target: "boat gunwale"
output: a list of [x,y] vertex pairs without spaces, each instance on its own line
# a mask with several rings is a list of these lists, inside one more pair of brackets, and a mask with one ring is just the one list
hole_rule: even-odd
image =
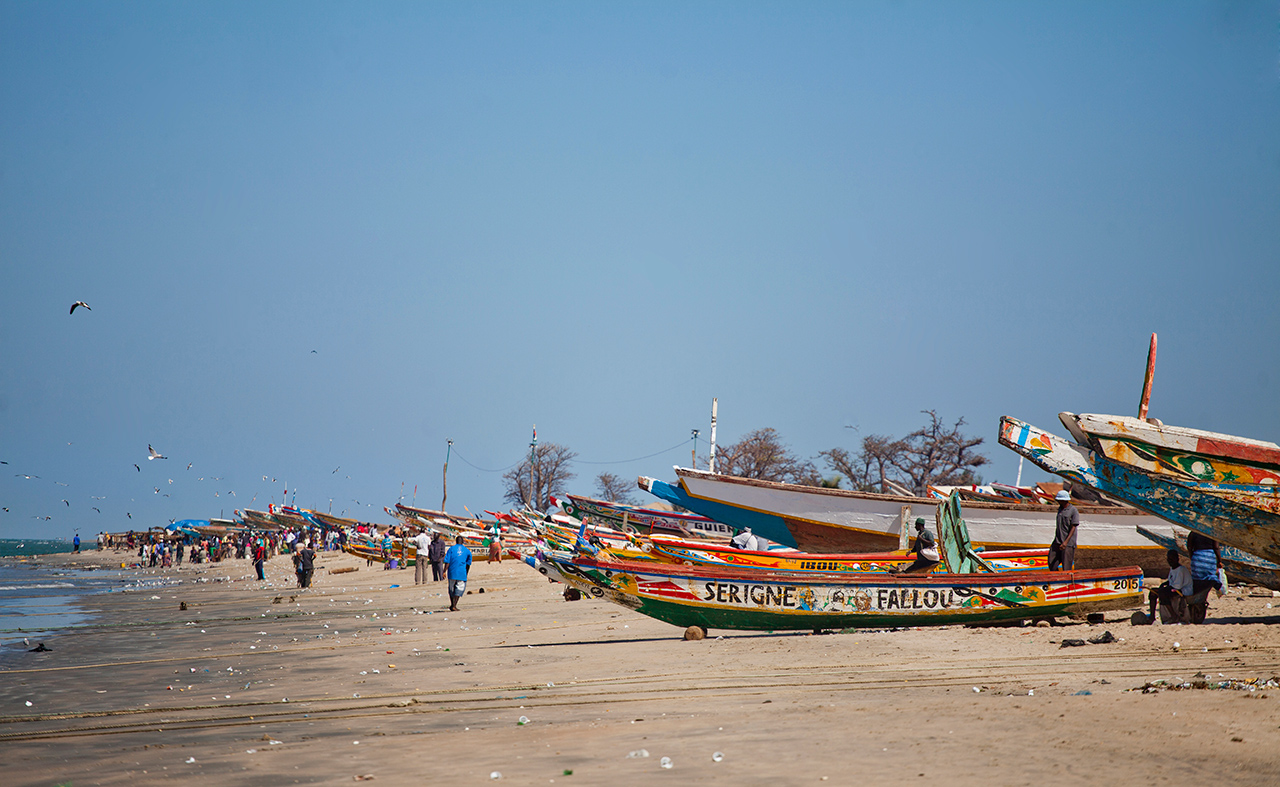
[[1130,578],[1136,575],[1145,578],[1144,572],[1137,566],[1051,572],[1040,570],[971,574],[936,573],[928,574],[903,574],[860,572],[789,571],[735,566],[701,565],[694,566],[667,563],[626,561],[603,561],[577,555],[570,562],[577,567],[599,569],[617,573],[669,575],[685,578],[700,578],[763,582],[843,585],[880,583],[950,585],[958,584],[981,585],[1043,585],[1061,582],[1085,582],[1099,580]]
[[[935,506],[946,501],[936,498],[913,497],[882,493],[814,487],[711,473],[677,466],[675,471],[680,480],[680,485],[688,496],[737,508],[749,508],[720,498],[712,498],[693,493],[683,481],[686,475],[707,481],[714,481],[768,489],[851,499],[863,499],[910,504]],[[1055,506],[1013,502],[1005,503],[977,500],[967,501],[964,507],[968,509],[1022,511],[1042,513],[1057,513]],[[1110,506],[1102,505],[1076,504],[1073,500],[1076,510],[1083,514],[1117,514],[1123,516],[1151,516],[1146,512],[1127,504]],[[777,511],[769,511],[770,514],[785,518],[797,518]]]

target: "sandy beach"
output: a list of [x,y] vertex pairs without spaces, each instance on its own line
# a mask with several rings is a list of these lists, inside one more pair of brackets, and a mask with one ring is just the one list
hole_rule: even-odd
[[[939,628],[810,635],[713,631],[706,641],[686,642],[681,630],[598,600],[564,602],[556,586],[520,563],[476,564],[459,613],[449,613],[442,583],[414,587],[412,571],[383,571],[349,555],[324,553],[311,591],[296,591],[287,557],[268,563],[268,585],[253,580],[247,560],[140,574],[182,578],[174,587],[87,597],[94,623],[47,639],[49,653],[6,652],[0,688],[0,761],[7,785],[199,783],[255,785],[349,783],[369,777],[383,783],[483,783],[550,784],[895,784],[919,779],[951,784],[1200,783],[1270,785],[1280,780],[1280,691],[1236,688],[1141,691],[1149,681],[1250,681],[1280,674],[1280,599],[1245,587],[1212,602],[1207,625],[1133,627],[1124,611],[1095,626],[1061,619],[1055,627]],[[49,565],[119,565],[123,552],[41,557]],[[1062,648],[1064,638],[1089,638],[1108,630],[1121,641]]]

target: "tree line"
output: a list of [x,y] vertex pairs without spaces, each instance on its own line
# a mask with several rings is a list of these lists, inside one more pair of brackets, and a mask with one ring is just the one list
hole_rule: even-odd
[[[990,462],[978,449],[985,439],[964,434],[962,417],[949,425],[932,410],[925,410],[926,424],[900,439],[878,434],[866,435],[856,449],[834,448],[821,451],[816,459],[805,459],[793,453],[776,430],[770,427],[753,430],[736,442],[716,447],[716,473],[784,483],[873,492],[894,492],[925,496],[930,485],[967,485],[983,483],[977,469]],[[503,476],[504,499],[511,504],[549,510],[552,496],[563,496],[576,476],[571,467],[577,453],[554,442],[539,444],[533,454]],[[595,478],[595,497],[613,502],[634,503],[635,482],[605,471]],[[815,460],[823,464],[828,475],[823,474]]]

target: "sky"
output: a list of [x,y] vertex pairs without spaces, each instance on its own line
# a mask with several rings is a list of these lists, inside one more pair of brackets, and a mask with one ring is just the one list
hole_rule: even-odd
[[[673,479],[672,464],[689,464],[693,428],[705,457],[712,397],[719,398],[719,441],[773,426],[798,456],[917,429],[927,408],[986,439],[986,480],[1014,481],[1018,458],[995,441],[1003,413],[1061,434],[1058,411],[1136,414],[1150,333],[1160,337],[1151,412],[1166,423],[1280,441],[1280,11],[1275,3],[770,3],[0,2],[0,462],[0,538],[66,537],[219,516],[282,501],[379,522],[397,500],[438,508],[449,439],[449,512],[503,507],[501,473],[526,455],[532,433],[578,452],[573,490],[591,495],[598,472]],[[1023,483],[1050,477],[1028,467]]]

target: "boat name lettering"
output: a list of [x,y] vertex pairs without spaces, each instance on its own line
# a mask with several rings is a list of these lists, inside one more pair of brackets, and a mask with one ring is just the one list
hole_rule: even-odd
[[925,609],[948,608],[955,605],[955,595],[953,589],[941,589],[927,588],[922,591],[918,588],[878,588],[876,592],[877,609],[881,610],[896,609]]
[[790,586],[756,585],[746,585],[734,583],[707,582],[704,586],[704,601],[714,601],[718,603],[741,604],[749,604],[760,606],[796,607],[797,588]]
[[828,571],[837,571],[842,570],[842,565],[834,561],[801,561],[800,565],[800,569],[805,570]]

